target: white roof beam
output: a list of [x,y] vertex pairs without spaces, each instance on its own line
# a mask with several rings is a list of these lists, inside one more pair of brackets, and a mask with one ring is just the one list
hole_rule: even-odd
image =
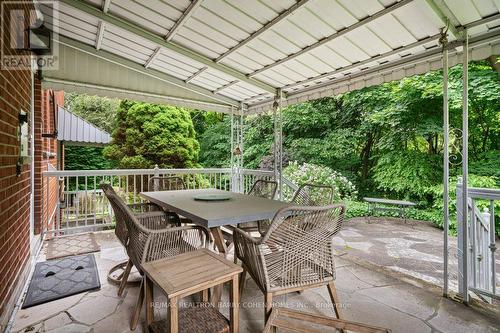
[[325,73],[318,76],[285,86],[283,89],[292,88],[297,86],[306,84],[320,79],[338,74],[346,71],[352,69],[392,56],[392,55],[401,53],[431,42],[436,41],[441,37],[440,33],[435,35],[431,36],[397,49],[389,51],[385,53],[374,56],[362,61],[343,67],[337,69],[331,72]]
[[157,47],[156,49],[150,57],[146,62],[144,65],[144,66],[146,69],[150,67],[154,60],[160,55],[161,51],[161,47]]
[[102,9],[103,13],[108,13],[111,2],[111,0],[104,0],[103,2]]
[[98,30],[95,45],[96,50],[100,50],[102,45],[102,41],[104,36],[105,28],[105,24],[103,21],[99,21],[98,28]]
[[166,41],[170,41],[184,24],[201,4],[203,0],[192,0],[192,1],[188,7],[184,12],[165,37]]
[[370,22],[374,20],[390,13],[412,2],[414,0],[402,0],[395,3],[374,14],[363,19],[350,26],[338,31],[331,35],[322,39],[317,42],[306,47],[299,51],[253,72],[247,76],[252,77],[262,72],[275,67],[288,61],[296,58],[316,48],[332,41],[346,34],[351,31],[363,26]]
[[202,64],[235,78],[237,80],[247,83],[275,95],[277,88],[257,79],[250,78],[245,74],[235,69],[225,65],[216,63],[214,60],[185,47],[180,46],[172,42],[166,41],[163,37],[153,33],[129,21],[122,19],[111,14],[105,14],[100,10],[82,1],[76,0],[59,0],[64,4],[73,8],[91,15],[104,22],[118,27],[128,32],[145,39],[178,54],[189,58]]
[[188,83],[190,82],[195,78],[204,72],[209,68],[205,66],[206,67],[204,67],[200,69],[185,80],[186,83]]
[[219,94],[220,92],[221,91],[239,82],[238,80],[234,80],[236,81],[232,81],[218,88],[213,91],[214,94]]
[[267,23],[244,40],[240,42],[235,46],[230,49],[220,56],[215,60],[217,63],[221,61],[225,58],[239,49],[270,29],[275,25],[283,20],[292,14],[303,6],[311,0],[300,0],[293,5],[289,8]]
[[461,39],[462,35],[456,27],[460,26],[460,22],[452,12],[443,0],[426,0],[428,5],[429,5],[436,15],[440,18],[444,25],[444,27],[448,29],[456,39]]

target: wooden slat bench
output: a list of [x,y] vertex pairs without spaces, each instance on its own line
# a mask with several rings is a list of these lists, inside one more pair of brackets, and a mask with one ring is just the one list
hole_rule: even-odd
[[270,333],[275,332],[277,328],[283,329],[294,332],[311,333],[317,333],[330,332],[329,328],[334,328],[340,331],[347,331],[357,333],[390,333],[391,330],[385,328],[377,327],[355,322],[348,321],[340,319],[330,318],[325,316],[302,312],[281,307],[276,307],[273,310],[265,326],[263,333]]
[[[397,211],[399,214],[399,216],[404,218],[405,222],[407,217],[406,214],[406,210],[407,208],[416,206],[416,203],[410,201],[389,199],[377,198],[364,197],[363,200],[368,203],[368,215],[371,216],[373,212],[377,210],[384,211]],[[395,207],[384,207],[386,206],[397,206]]]

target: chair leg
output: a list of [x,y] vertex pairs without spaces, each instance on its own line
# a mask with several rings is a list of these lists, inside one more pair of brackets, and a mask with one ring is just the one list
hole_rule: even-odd
[[247,272],[244,266],[243,265],[243,270],[240,277],[239,284],[239,292],[240,300],[245,285],[246,277]]
[[133,265],[131,260],[129,259],[127,262],[126,268],[125,269],[122,275],[119,287],[118,292],[117,291],[118,296],[121,296],[128,281],[128,279],[131,269]]
[[[273,294],[271,293],[267,293],[266,292],[264,302],[265,300],[265,321],[264,325],[266,324],[270,316],[272,309],[273,298]],[[275,333],[276,331],[276,327],[272,327],[271,330],[271,332]]]
[[335,286],[333,282],[329,282],[331,283],[328,283],[328,289],[331,299],[332,302],[334,306],[334,310],[336,315],[338,319],[343,319],[343,314],[341,310],[341,305]]
[[142,308],[144,301],[144,294],[145,296],[144,289],[144,276],[139,287],[139,293],[136,305],[133,313],[132,316],[130,324],[130,328],[131,330],[135,330],[137,326]]

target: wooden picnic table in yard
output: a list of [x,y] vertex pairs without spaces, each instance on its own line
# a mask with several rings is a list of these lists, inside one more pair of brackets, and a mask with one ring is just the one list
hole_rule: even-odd
[[[406,208],[415,206],[417,205],[413,202],[402,200],[397,200],[380,198],[376,198],[364,197],[363,200],[368,203],[368,213],[369,217],[375,210],[390,211],[397,211],[402,218],[406,221]],[[396,207],[382,207],[379,205],[386,206],[398,206]]]

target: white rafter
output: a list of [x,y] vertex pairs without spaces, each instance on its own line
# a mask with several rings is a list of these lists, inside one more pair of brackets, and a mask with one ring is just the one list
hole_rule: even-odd
[[226,57],[233,53],[259,36],[270,29],[275,25],[283,20],[310,1],[311,0],[302,0],[298,1],[288,9],[284,11],[275,18],[267,23],[244,40],[240,42],[235,46],[230,49],[216,59],[216,62],[220,62]]
[[106,13],[109,11],[110,3],[111,5],[111,0],[105,0],[103,1],[102,10],[105,14]]
[[98,28],[98,30],[95,45],[96,50],[100,50],[102,43],[103,38],[104,36],[105,28],[105,24],[103,21],[99,21]]
[[206,67],[203,67],[186,79],[185,82],[188,83],[201,74],[209,68],[205,66]]
[[401,0],[377,12],[372,15],[360,20],[354,24],[343,29],[327,37],[322,39],[315,43],[308,46],[297,52],[279,60],[273,63],[263,67],[247,75],[250,77],[252,77],[262,72],[275,67],[284,63],[288,61],[296,58],[316,48],[332,41],[346,34],[351,31],[361,27],[374,20],[390,13],[412,2],[414,0]]
[[149,68],[153,61],[160,55],[161,51],[161,47],[157,47],[156,49],[150,57],[146,62],[144,65],[144,66],[146,69]]
[[165,37],[166,41],[170,41],[184,24],[191,16],[197,8],[201,5],[202,1],[203,0],[192,0],[191,4],[188,7],[184,12]]
[[213,93],[216,94],[221,93],[219,92],[239,82],[238,80],[233,80],[235,81],[232,81],[214,90]]

